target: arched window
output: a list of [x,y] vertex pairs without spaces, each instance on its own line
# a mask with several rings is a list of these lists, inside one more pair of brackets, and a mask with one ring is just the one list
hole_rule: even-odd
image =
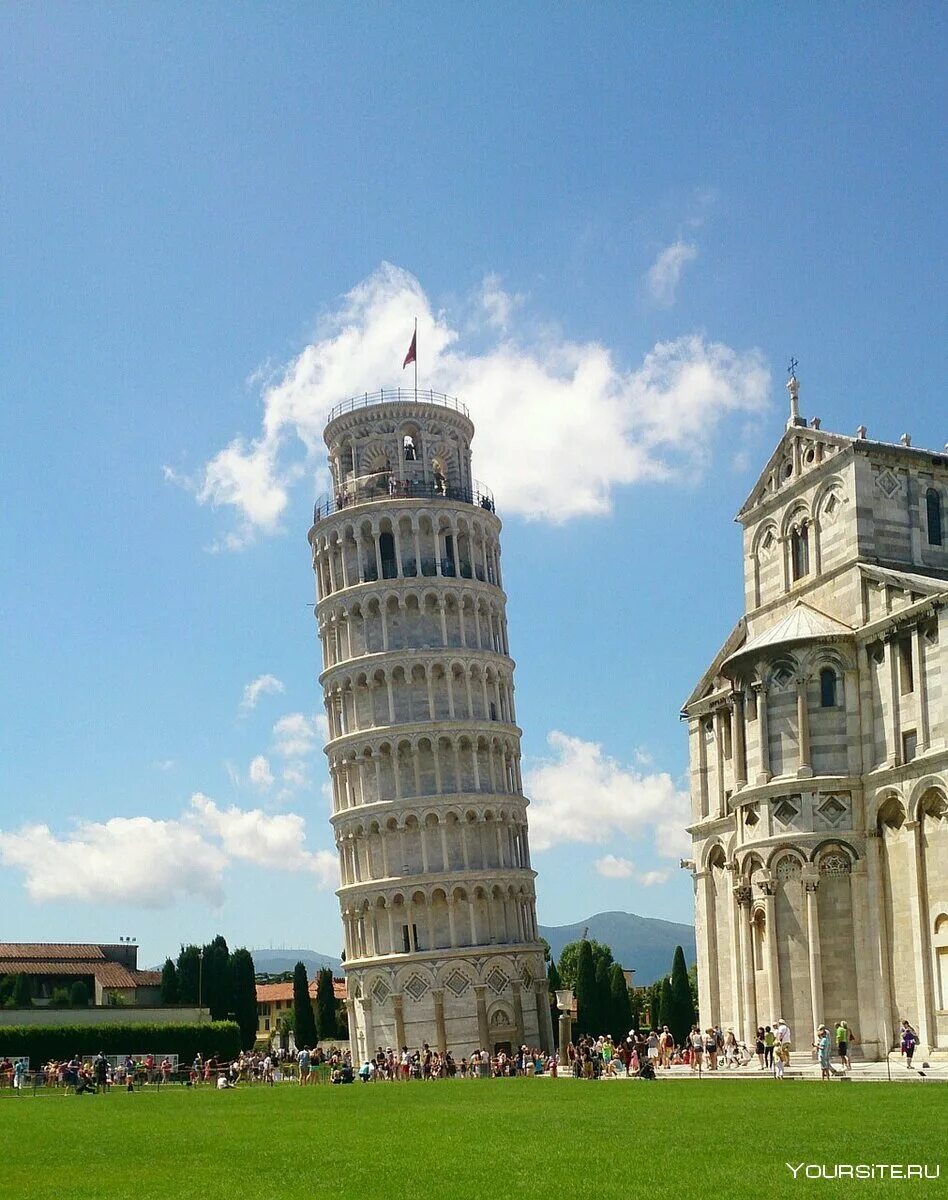
[[929,545],[942,546],[943,540],[941,498],[939,492],[934,488],[929,488],[926,493],[926,500],[928,535]]
[[836,672],[831,668],[827,667],[820,670],[820,685],[821,707],[826,708],[833,708],[837,706],[837,679]]
[[791,559],[792,577],[795,582],[809,573],[809,528],[806,523],[792,529],[791,538]]
[[383,578],[389,579],[397,577],[397,563],[395,553],[395,547],[393,533],[384,530],[379,537],[379,546]]

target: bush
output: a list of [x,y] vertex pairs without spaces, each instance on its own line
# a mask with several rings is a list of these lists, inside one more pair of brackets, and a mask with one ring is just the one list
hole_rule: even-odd
[[59,1061],[71,1058],[73,1054],[94,1056],[100,1050],[109,1056],[152,1052],[157,1055],[177,1054],[181,1061],[190,1063],[199,1051],[206,1058],[213,1056],[225,1061],[237,1057],[240,1051],[240,1030],[234,1021],[199,1024],[115,1024],[85,1026],[63,1025],[0,1027],[0,1052],[14,1059],[20,1056],[29,1058],[32,1068],[53,1059]]

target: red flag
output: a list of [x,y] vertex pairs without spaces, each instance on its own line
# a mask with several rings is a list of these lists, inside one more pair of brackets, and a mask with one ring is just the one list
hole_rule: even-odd
[[417,328],[414,333],[408,350],[403,363],[403,370],[408,364],[416,362],[416,354]]

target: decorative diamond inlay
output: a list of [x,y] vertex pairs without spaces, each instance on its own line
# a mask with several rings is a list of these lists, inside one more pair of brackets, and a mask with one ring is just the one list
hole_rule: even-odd
[[454,969],[445,980],[445,985],[451,992],[457,996],[461,996],[470,986],[470,981],[460,970]]
[[891,498],[896,492],[900,490],[900,484],[898,479],[891,470],[885,469],[880,471],[876,478],[876,484],[883,492],[886,496]]
[[390,994],[390,988],[383,979],[377,979],[372,988],[372,995],[376,1002],[383,1005],[387,1000]]
[[799,808],[788,799],[781,799],[774,809],[774,815],[777,821],[784,825],[790,825],[799,814]]
[[830,825],[834,827],[838,826],[847,812],[847,807],[836,795],[830,795],[818,806],[817,811],[821,818]]
[[507,975],[500,968],[496,967],[489,973],[486,979],[487,986],[494,992],[498,994],[504,991],[509,981]]
[[419,1002],[429,989],[427,982],[418,975],[412,975],[406,984],[404,989],[414,1000]]

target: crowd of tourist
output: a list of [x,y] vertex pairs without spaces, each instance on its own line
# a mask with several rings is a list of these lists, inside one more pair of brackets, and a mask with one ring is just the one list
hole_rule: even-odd
[[[101,1052],[91,1059],[75,1054],[68,1060],[46,1062],[31,1077],[26,1059],[0,1059],[0,1086],[64,1089],[77,1094],[101,1092],[117,1086],[127,1090],[176,1082],[195,1087],[207,1085],[223,1090],[245,1083],[275,1084],[291,1079],[306,1087],[324,1080],[333,1084],[388,1082],[457,1078],[556,1077],[561,1071],[582,1079],[625,1078],[651,1079],[675,1066],[688,1066],[692,1073],[746,1068],[757,1058],[759,1068],[783,1080],[793,1045],[791,1028],[782,1017],[757,1029],[752,1051],[731,1029],[694,1026],[679,1044],[667,1025],[646,1031],[631,1030],[625,1038],[583,1036],[567,1045],[565,1068],[555,1055],[522,1045],[518,1050],[475,1050],[467,1057],[434,1050],[426,1043],[419,1050],[380,1048],[356,1068],[348,1050],[336,1048],[271,1049],[243,1052],[231,1062],[197,1054],[189,1065],[181,1066],[175,1057],[154,1055],[110,1057]],[[820,1024],[813,1045],[822,1080],[851,1069],[850,1049],[855,1037],[847,1021],[840,1019],[833,1028]],[[900,1051],[910,1069],[919,1038],[909,1021],[901,1021]],[[834,1045],[839,1068],[832,1063]]]

